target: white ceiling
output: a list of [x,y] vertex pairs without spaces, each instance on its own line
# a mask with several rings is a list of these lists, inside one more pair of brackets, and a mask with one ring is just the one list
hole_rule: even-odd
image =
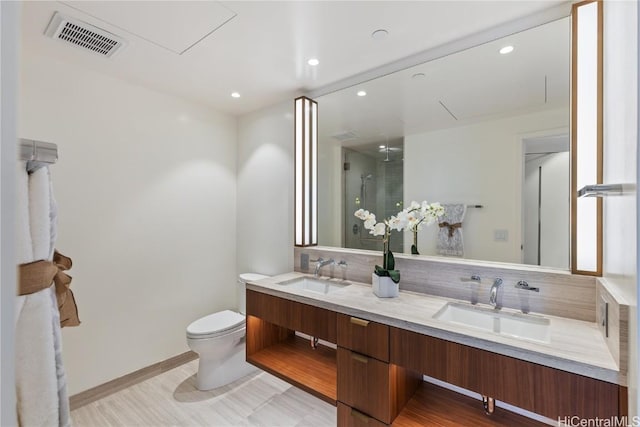
[[[570,93],[570,60],[571,36],[570,19],[567,17],[447,56],[317,98],[320,115],[319,128],[319,140],[352,133],[357,137],[342,143],[351,147],[373,143],[385,143],[387,139],[398,139],[406,135],[539,111],[558,109],[569,111]],[[513,52],[502,56],[499,51],[503,46],[514,46]],[[368,94],[363,97],[356,96],[361,89]],[[425,76],[419,79],[412,77],[419,73]]]
[[[23,55],[47,55],[138,84],[206,104],[220,111],[239,115],[267,106],[445,43],[557,5],[563,1],[475,1],[284,1],[175,2],[155,1],[129,2],[110,1],[96,2],[69,2],[35,1],[23,2],[22,29]],[[125,38],[129,44],[110,60],[45,37],[43,33],[55,11],[79,19]],[[383,40],[374,40],[370,33],[381,28],[387,29],[389,36]],[[316,57],[321,61],[318,67],[307,66],[307,59]],[[233,90],[243,95],[238,100],[230,97]]]

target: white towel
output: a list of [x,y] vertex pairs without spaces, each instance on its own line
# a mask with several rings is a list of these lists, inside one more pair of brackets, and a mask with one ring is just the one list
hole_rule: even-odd
[[[466,204],[443,204],[445,212],[443,216],[439,218],[439,222],[440,228],[438,233],[437,246],[437,252],[442,255],[455,256],[463,257],[464,253],[464,246],[462,226],[461,225],[464,219],[466,211]],[[460,227],[454,227],[442,226],[445,222],[451,226],[460,224]]]
[[[16,215],[16,260],[18,264],[28,263],[32,261],[33,251],[31,239],[29,219],[29,177],[26,170],[26,162],[18,162],[17,167],[17,175],[16,200],[17,204]],[[25,301],[26,296],[19,296],[16,298],[15,319],[16,324]]]
[[[62,356],[62,339],[60,323],[60,317],[57,305],[57,301],[54,291],[51,296],[53,311],[53,319],[54,345],[59,407],[59,427],[69,427],[71,423],[69,401],[66,378]],[[50,209],[49,215],[50,221],[50,241],[49,258],[53,258],[54,249],[57,236],[57,222],[58,208],[53,193],[53,188],[50,169],[48,170]]]
[[[20,308],[16,324],[16,384],[18,419],[21,426],[56,426],[60,425],[59,406],[58,379],[56,367],[54,321],[57,306],[53,304],[55,299],[53,288],[47,288],[41,291],[21,297]],[[29,259],[21,259],[20,263],[46,259],[50,259],[49,250],[51,243],[49,177],[47,168],[41,168],[29,176],[28,194],[28,211],[26,216],[29,220],[30,238],[32,253]],[[23,170],[18,171],[20,185],[24,182]],[[24,195],[19,195],[18,200],[23,204]],[[29,238],[20,235],[19,240]],[[24,247],[28,247],[28,243],[21,243]],[[19,191],[27,190],[19,187]]]
[[18,162],[17,167],[17,177],[16,200],[17,204],[16,215],[16,256],[18,264],[26,263],[31,261],[33,255],[33,251],[31,239],[29,217],[29,177],[26,171],[26,162]]
[[50,260],[51,233],[50,212],[51,201],[50,200],[50,190],[49,173],[47,167],[42,167],[29,175],[29,217],[31,229],[31,239],[33,246],[33,260]]

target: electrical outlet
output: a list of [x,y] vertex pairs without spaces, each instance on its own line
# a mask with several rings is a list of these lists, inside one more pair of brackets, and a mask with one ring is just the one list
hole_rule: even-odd
[[608,320],[608,302],[601,295],[600,300],[600,320],[599,318],[600,326],[604,329],[604,333],[605,337],[609,337]]
[[309,254],[303,253],[301,253],[300,258],[300,266],[301,270],[306,271],[310,270],[309,269]]

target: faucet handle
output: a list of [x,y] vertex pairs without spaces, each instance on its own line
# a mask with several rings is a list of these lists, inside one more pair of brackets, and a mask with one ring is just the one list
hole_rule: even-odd
[[481,283],[481,279],[479,275],[473,275],[469,278],[465,277],[461,277],[460,280],[462,282],[472,282]]
[[325,260],[321,257],[318,257],[318,259],[311,259],[310,262],[321,263]]
[[524,290],[539,292],[539,288],[535,287],[531,287],[526,281],[522,280],[521,279],[515,286],[516,288]]
[[342,260],[336,264],[341,268],[346,268],[348,265],[346,261]]

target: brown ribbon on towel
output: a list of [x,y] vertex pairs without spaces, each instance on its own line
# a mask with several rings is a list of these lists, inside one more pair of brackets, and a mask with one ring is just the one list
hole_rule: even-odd
[[50,287],[53,281],[55,284],[55,290],[57,302],[60,314],[61,327],[70,326],[78,326],[80,323],[76,304],[70,285],[72,278],[63,272],[71,268],[72,264],[72,260],[56,251],[54,251],[53,261],[48,261],[42,260],[19,265],[19,295],[26,295],[34,293]]
[[458,223],[451,224],[447,222],[441,222],[443,223],[439,223],[439,227],[442,228],[447,227],[449,231],[448,232],[449,238],[452,238],[456,229],[462,227],[462,223],[458,222]]

